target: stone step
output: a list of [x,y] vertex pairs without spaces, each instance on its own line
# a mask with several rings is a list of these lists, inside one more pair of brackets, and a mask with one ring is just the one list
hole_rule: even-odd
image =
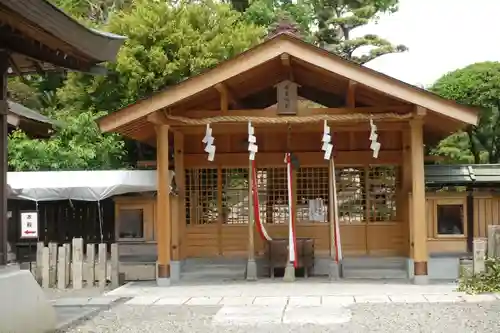
[[378,258],[370,257],[372,258],[364,257],[358,258],[345,258],[342,262],[343,268],[348,269],[352,268],[355,269],[366,269],[370,268],[375,269],[380,269],[378,268],[387,269],[406,270],[406,259],[398,257],[388,257]]
[[353,268],[347,269],[343,268],[343,277],[347,279],[357,279],[355,278],[364,279],[408,279],[407,271],[400,269],[387,269],[381,268],[375,269]]
[[210,269],[206,268],[195,271],[188,271],[190,272],[182,271],[181,274],[181,280],[188,281],[197,280],[201,281],[206,280],[239,280],[245,278],[245,268],[240,267],[236,268],[222,268]]

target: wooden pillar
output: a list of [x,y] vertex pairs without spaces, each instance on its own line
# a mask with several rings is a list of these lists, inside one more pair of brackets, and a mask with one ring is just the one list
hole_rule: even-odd
[[157,180],[158,184],[157,189],[157,217],[156,221],[157,249],[158,254],[157,265],[157,281],[159,285],[168,285],[170,282],[171,270],[170,272],[171,249],[171,229],[170,206],[170,188],[169,165],[169,125],[156,125],[157,143]]
[[427,244],[427,227],[425,209],[425,190],[424,167],[423,121],[422,118],[426,111],[418,108],[416,117],[410,120],[411,161],[412,167],[412,225],[414,260],[414,282],[417,284],[424,284],[428,282],[428,268],[427,263],[428,259]]
[[185,190],[185,179],[184,156],[184,135],[180,132],[174,132],[174,154],[175,181],[177,189],[177,198],[178,214],[176,224],[176,226],[172,228],[172,234],[176,233],[177,243],[173,243],[172,248],[172,260],[176,261],[182,259],[182,248],[186,225]]
[[249,281],[253,281],[257,280],[257,267],[255,259],[254,229],[254,217],[253,208],[252,185],[253,177],[252,166],[252,162],[253,161],[249,160],[248,177],[248,183],[249,187],[248,196],[248,235],[249,239],[248,244],[248,258],[246,272],[246,279]]
[[408,129],[402,131],[402,141],[403,165],[400,173],[402,178],[401,187],[401,206],[402,210],[400,215],[398,212],[398,218],[405,223],[405,231],[407,235],[408,243],[407,242],[408,250],[408,254],[409,258],[413,258],[414,254],[413,247],[413,231],[411,213],[410,205],[411,203],[410,194],[412,190],[412,162],[411,160],[412,156],[411,152],[410,131]]
[[7,218],[7,198],[8,194],[7,177],[7,137],[8,133],[7,118],[8,113],[7,94],[7,73],[9,66],[9,51],[0,49],[0,76],[1,80],[0,85],[0,265],[4,265],[7,264]]

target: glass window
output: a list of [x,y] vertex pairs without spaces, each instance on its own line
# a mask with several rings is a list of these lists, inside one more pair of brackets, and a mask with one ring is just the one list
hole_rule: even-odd
[[119,238],[144,238],[144,218],[142,209],[121,209],[119,212]]
[[464,235],[464,227],[463,223],[464,219],[463,212],[463,204],[438,204],[437,207],[437,229],[439,235]]

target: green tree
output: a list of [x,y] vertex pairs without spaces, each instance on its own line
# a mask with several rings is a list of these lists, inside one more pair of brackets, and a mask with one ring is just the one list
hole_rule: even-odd
[[51,139],[30,139],[23,131],[17,130],[9,134],[8,147],[8,162],[10,170],[19,171],[50,170],[87,170],[119,168],[123,166],[122,160],[125,153],[123,149],[124,144],[117,134],[102,134],[98,128],[95,119],[103,114],[90,111],[83,112],[76,114],[73,110],[65,111],[59,110],[58,115],[60,126]]
[[238,0],[232,0],[233,7],[245,12],[245,17],[250,21],[260,25],[269,27],[282,17],[284,13],[293,18],[301,28],[305,39],[314,43],[319,46],[350,60],[363,64],[383,55],[393,53],[404,52],[408,48],[403,45],[396,45],[376,35],[370,34],[359,37],[352,37],[352,31],[378,19],[382,13],[391,13],[397,11],[398,0],[314,0],[310,1],[300,0],[295,2],[288,0],[256,0],[248,2],[248,6],[244,7],[245,2]]
[[451,161],[460,162],[487,163],[500,163],[500,62],[483,62],[470,65],[466,67],[449,73],[437,80],[430,90],[443,97],[453,100],[461,104],[477,108],[479,112],[479,121],[477,126],[470,126],[463,131],[452,135],[444,140],[434,149],[433,154],[445,156]]

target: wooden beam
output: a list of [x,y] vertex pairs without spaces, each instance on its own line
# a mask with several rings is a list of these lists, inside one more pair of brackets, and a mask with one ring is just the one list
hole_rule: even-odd
[[[351,122],[332,124],[331,127],[333,132],[363,132],[370,131],[369,123],[367,121],[363,122]],[[215,123],[210,125],[214,134],[230,134],[247,133],[247,124],[240,123],[228,125]],[[406,121],[389,120],[385,120],[382,122],[377,122],[377,128],[379,132],[384,131],[400,131],[409,129]],[[263,132],[286,133],[288,128],[286,124],[259,124],[257,123],[253,125],[256,129],[257,136]],[[291,131],[293,133],[298,133],[323,132],[323,124],[319,122],[317,123],[307,123],[294,126]],[[201,126],[174,126],[172,129],[183,133],[187,135],[197,135],[205,133],[205,127]]]
[[153,124],[158,125],[165,125],[169,123],[169,119],[167,119],[163,111],[161,110],[159,110],[152,113],[147,116],[147,121]]
[[219,83],[214,86],[217,91],[219,92],[221,100],[220,104],[221,112],[225,113],[229,109],[229,105],[235,108],[239,108],[240,104],[234,93],[230,91],[228,87],[223,83]]
[[294,78],[293,69],[291,65],[291,62],[290,55],[286,53],[282,53],[280,57],[284,71],[285,75],[290,81],[294,82]]
[[356,92],[356,85],[357,83],[355,81],[349,80],[346,96],[346,106],[349,108],[355,108],[356,106],[355,96]]
[[157,251],[158,254],[157,265],[158,284],[169,283],[171,271],[170,269],[171,253],[171,223],[170,200],[170,186],[169,163],[169,129],[168,125],[156,125],[157,139],[157,211],[156,225]]

